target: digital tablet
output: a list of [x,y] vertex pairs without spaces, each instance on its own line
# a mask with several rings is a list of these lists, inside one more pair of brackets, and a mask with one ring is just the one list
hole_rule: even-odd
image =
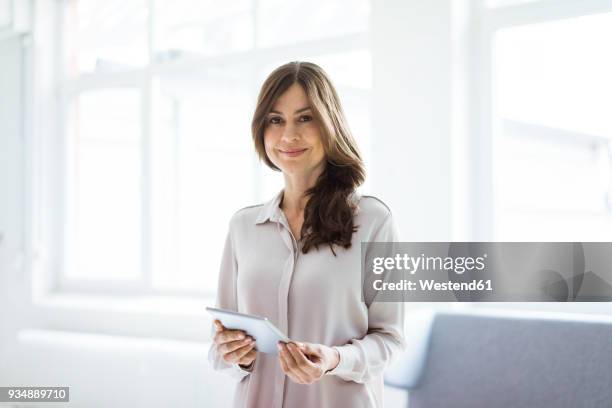
[[266,318],[258,316],[239,313],[234,311],[209,307],[205,308],[212,316],[220,321],[225,328],[244,331],[256,341],[256,347],[257,351],[270,354],[278,354],[277,341],[289,342],[288,338]]

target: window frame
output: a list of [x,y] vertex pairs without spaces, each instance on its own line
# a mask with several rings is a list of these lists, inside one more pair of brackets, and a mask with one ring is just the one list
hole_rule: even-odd
[[[58,245],[54,240],[66,242],[66,221],[70,219],[70,209],[66,202],[69,171],[66,158],[68,153],[67,132],[68,109],[72,98],[84,91],[128,86],[140,89],[142,105],[141,122],[143,158],[143,218],[147,219],[149,210],[150,162],[154,82],[160,74],[205,69],[234,62],[248,61],[253,78],[272,60],[296,60],[305,55],[321,56],[340,54],[355,51],[370,51],[370,29],[356,33],[264,48],[257,47],[247,50],[218,55],[160,61],[153,61],[153,0],[149,0],[148,34],[149,60],[146,66],[119,72],[88,73],[72,78],[67,77],[64,67],[63,32],[66,0],[32,6],[53,10],[52,21],[45,21],[45,29],[34,32],[39,43],[52,41],[54,51],[47,54],[56,56],[48,73],[36,72],[31,76],[36,86],[31,95],[38,105],[34,116],[41,124],[36,127],[33,140],[28,148],[35,152],[27,161],[32,170],[29,187],[33,200],[33,205],[29,212],[32,222],[28,239],[31,244],[32,261],[28,268],[32,273],[31,310],[41,324],[67,330],[85,330],[132,335],[168,336],[168,327],[176,328],[171,338],[208,339],[208,328],[201,323],[208,320],[204,307],[213,303],[215,294],[209,291],[160,290],[152,288],[148,262],[150,258],[150,237],[148,221],[143,223],[143,251],[142,264],[144,273],[141,280],[132,284],[109,281],[91,282],[64,277],[65,264],[70,248]],[[369,98],[371,90],[355,89],[349,94],[358,98]],[[262,167],[258,161],[253,161],[254,178],[262,176]],[[254,82],[248,91],[255,101],[259,86]],[[59,142],[51,146],[46,146],[42,137]],[[257,30],[257,10],[253,8],[254,30]],[[265,200],[260,190],[256,189],[257,201]],[[43,14],[37,13],[37,23],[43,20]],[[99,322],[94,325],[87,322],[97,318]],[[32,50],[35,59],[39,50]],[[137,324],[126,324],[130,320]]]
[[[524,25],[555,21],[580,16],[612,12],[612,3],[605,0],[586,0],[582,1],[566,0],[535,0],[524,2],[517,1],[493,7],[487,5],[488,0],[474,0],[479,3],[477,7],[477,45],[476,60],[472,66],[481,67],[475,70],[474,83],[477,109],[482,119],[474,124],[479,140],[479,150],[485,152],[478,160],[473,173],[479,181],[475,187],[477,197],[481,197],[480,204],[475,204],[473,216],[476,233],[484,239],[493,240],[496,236],[497,205],[495,199],[493,180],[495,168],[494,164],[496,148],[496,139],[499,134],[503,119],[497,113],[495,104],[494,39],[498,30]],[[560,136],[564,141],[568,141],[568,131],[559,131]],[[593,137],[593,143],[601,143],[600,138]],[[574,140],[578,140],[580,135],[576,132]],[[476,78],[481,78],[480,84]],[[526,126],[530,124],[520,122]]]
[[[495,141],[504,120],[497,115],[495,103],[494,52],[494,39],[498,30],[524,25],[555,21],[575,17],[612,12],[612,2],[604,0],[586,0],[582,1],[564,0],[534,0],[520,3],[520,0],[495,7],[487,6],[488,0],[471,0],[474,23],[471,33],[474,44],[470,52],[474,56],[470,59],[473,69],[468,80],[474,95],[473,104],[475,112],[470,118],[474,136],[469,140],[471,152],[477,150],[481,153],[472,165],[470,173],[476,181],[472,191],[478,199],[473,204],[470,212],[473,228],[473,235],[477,240],[494,241],[496,236],[496,216],[497,206],[494,195],[494,154],[496,150]],[[459,305],[459,309],[494,309],[533,312],[542,312],[592,314],[610,314],[610,306],[605,303],[595,302],[477,302]],[[581,144],[588,143],[579,132],[561,131],[556,132],[562,144],[571,141]],[[602,138],[590,136],[590,143],[602,143]],[[551,134],[543,137],[549,139]],[[521,125],[530,125],[520,122]]]

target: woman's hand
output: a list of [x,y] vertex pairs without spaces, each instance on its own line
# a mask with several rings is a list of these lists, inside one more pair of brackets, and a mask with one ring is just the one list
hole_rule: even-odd
[[246,335],[244,331],[227,329],[223,326],[219,320],[215,319],[214,321],[216,332],[214,339],[218,351],[223,357],[224,361],[231,363],[237,363],[245,368],[249,368],[256,358],[255,342],[253,338]]
[[332,348],[321,344],[287,342],[289,343],[278,342],[280,364],[283,371],[288,376],[295,382],[301,384],[310,384],[318,380],[328,371],[333,369],[338,365],[340,357],[338,351]]

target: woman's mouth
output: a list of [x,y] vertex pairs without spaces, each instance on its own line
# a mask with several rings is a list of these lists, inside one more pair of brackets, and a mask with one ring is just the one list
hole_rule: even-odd
[[307,149],[305,148],[303,149],[293,149],[279,150],[281,153],[287,156],[291,157],[295,157],[300,155],[306,151]]

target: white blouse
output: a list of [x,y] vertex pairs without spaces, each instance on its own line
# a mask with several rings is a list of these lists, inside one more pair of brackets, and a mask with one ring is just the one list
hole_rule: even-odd
[[214,368],[232,375],[237,381],[234,402],[234,407],[351,407],[383,407],[383,371],[393,357],[405,348],[403,303],[375,302],[375,293],[363,289],[361,273],[361,242],[391,242],[399,239],[390,209],[381,201],[371,196],[363,196],[356,192],[350,197],[359,204],[354,224],[359,228],[353,235],[351,248],[345,249],[334,245],[335,257],[327,245],[320,245],[318,250],[313,248],[306,254],[301,253],[284,214],[279,205],[283,195],[282,191],[265,204],[244,208],[235,213],[230,222],[220,269],[216,307],[266,317],[292,340],[323,344],[337,349],[340,356],[340,364],[317,381],[308,385],[295,383],[283,373],[277,356],[259,353],[249,372],[236,364],[226,363],[218,352],[214,342],[209,351],[208,358]]

